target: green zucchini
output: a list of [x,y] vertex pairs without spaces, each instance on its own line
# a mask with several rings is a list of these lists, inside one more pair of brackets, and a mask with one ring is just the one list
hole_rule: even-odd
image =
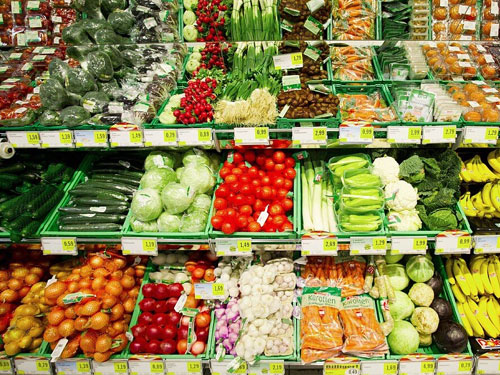
[[60,225],[59,227],[60,231],[66,231],[64,232],[71,231],[86,232],[99,231],[117,231],[121,230],[121,225],[113,223],[100,223],[94,224],[90,222],[85,223],[77,224]]
[[111,206],[89,207],[60,207],[59,209],[60,215],[79,214],[105,213],[114,214],[118,214],[126,212],[130,209],[128,206],[122,205],[124,206]]
[[77,206],[122,206],[123,202],[122,201],[106,199],[101,199],[89,197],[73,197],[72,200]]
[[87,222],[96,223],[120,223],[124,221],[127,215],[109,214],[103,214],[93,213],[91,214],[76,214],[61,216],[59,219],[59,223],[64,225],[66,224],[70,224],[89,223]]

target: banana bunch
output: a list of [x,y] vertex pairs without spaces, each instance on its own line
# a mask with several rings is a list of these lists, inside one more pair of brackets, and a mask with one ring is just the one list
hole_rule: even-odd
[[[482,161],[480,155],[475,155],[473,158],[461,163],[462,167],[460,173],[460,177],[463,181],[468,182],[488,182],[495,181],[500,179],[500,154],[498,154],[498,159],[491,155],[496,153],[496,151],[492,151],[488,156],[488,162],[493,169],[493,171],[484,163]],[[496,164],[493,166],[492,162]]]
[[445,265],[448,279],[457,302],[457,308],[462,320],[463,325],[469,336],[482,337],[488,336],[494,338],[500,337],[500,304],[496,298],[500,298],[500,258],[496,255],[487,256],[485,255],[473,255],[470,261],[470,270],[463,258],[448,258]]
[[500,181],[496,182],[487,182],[479,192],[473,195],[469,192],[464,193],[460,198],[459,201],[467,217],[492,218],[500,218]]

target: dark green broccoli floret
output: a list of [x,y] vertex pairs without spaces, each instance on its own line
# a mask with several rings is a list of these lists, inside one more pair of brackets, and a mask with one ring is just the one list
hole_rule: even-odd
[[415,184],[420,182],[425,179],[425,174],[424,165],[422,161],[418,155],[414,155],[404,161],[400,165],[400,177],[411,184]]
[[44,109],[61,110],[67,104],[68,100],[67,94],[65,89],[57,79],[49,78],[46,82],[40,86],[40,98]]

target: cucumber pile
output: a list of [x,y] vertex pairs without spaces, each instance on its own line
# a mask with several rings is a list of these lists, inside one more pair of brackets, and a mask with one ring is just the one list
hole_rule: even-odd
[[59,202],[64,195],[63,188],[72,178],[75,172],[73,167],[63,163],[44,160],[38,161],[41,157],[36,157],[37,161],[25,160],[0,164],[0,231],[9,232],[12,242],[18,242],[24,238],[34,237],[44,219]]
[[71,197],[68,205],[59,208],[60,215],[58,221],[59,230],[63,231],[90,232],[97,232],[108,231],[113,232],[120,231],[127,214],[133,194],[138,189],[143,172],[143,159],[136,159],[132,156],[126,159],[116,156],[111,156],[94,163],[87,180],[76,186],[68,192]]

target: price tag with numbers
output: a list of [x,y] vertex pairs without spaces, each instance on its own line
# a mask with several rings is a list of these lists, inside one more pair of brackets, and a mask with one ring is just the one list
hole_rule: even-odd
[[146,147],[159,146],[177,146],[177,131],[174,129],[143,129],[144,142]]
[[177,129],[178,145],[181,146],[210,146],[212,143],[212,132],[210,128],[188,128],[184,129]]
[[368,361],[363,361],[361,365],[361,375],[371,375],[375,374],[386,375],[397,375],[398,371],[398,361],[393,361],[372,360]]
[[232,361],[226,360],[222,361],[212,360],[210,361],[211,375],[227,375],[234,374],[243,375],[247,374],[248,367],[246,362],[242,361],[237,369],[232,369]]
[[388,143],[411,144],[420,144],[422,135],[422,126],[387,126],[387,139]]
[[90,359],[60,359],[55,362],[56,374],[59,375],[90,375],[91,371]]
[[252,256],[252,247],[251,238],[215,238],[215,249],[217,256]]
[[463,143],[466,144],[476,143],[495,144],[497,143],[499,131],[499,127],[473,126],[466,126],[464,136]]
[[122,237],[121,244],[122,242],[122,253],[125,255],[145,255],[154,256],[158,255],[157,238],[144,238],[126,237]]
[[437,364],[436,375],[440,375],[459,374],[457,375],[466,374],[471,374],[472,369],[473,365],[473,358],[469,356],[459,359],[460,358],[450,358],[446,356],[438,359]]
[[[480,355],[477,360],[476,371],[475,373],[479,375],[500,375],[500,358],[498,358],[498,355]],[[494,353],[497,354],[499,353]]]
[[496,235],[475,235],[474,238],[474,254],[493,253],[500,253],[500,236]]
[[192,359],[194,360],[168,360],[166,364],[167,368],[167,375],[202,375],[202,365],[200,360]]
[[2,357],[4,358],[0,358],[0,375],[11,375],[14,373],[12,365],[11,359],[7,357]]
[[373,142],[374,134],[374,130],[372,126],[365,124],[355,124],[345,123],[340,125],[339,130],[339,140],[341,144],[370,144]]
[[117,130],[111,129],[109,132],[110,143],[111,147],[143,147],[143,135],[141,130],[134,129],[122,130]]
[[108,136],[106,130],[75,130],[74,132],[75,144],[77,148],[86,147],[108,147]]
[[73,139],[73,132],[68,130],[62,130],[60,131],[43,131],[39,132],[41,143],[42,148],[74,148]]
[[338,252],[338,243],[337,239],[333,234],[323,233],[311,233],[303,236],[301,240],[301,256],[314,255],[325,255],[336,256]]
[[435,368],[435,364],[434,360],[427,360],[423,361],[400,361],[399,366],[399,375],[434,375]]
[[235,127],[234,130],[234,139],[236,145],[269,145],[269,127]]
[[18,357],[14,359],[16,368],[16,373],[20,375],[51,375],[51,369],[49,359],[36,357],[30,357],[32,358],[24,357]]
[[299,53],[285,54],[277,55],[273,56],[273,60],[275,69],[279,70],[296,69],[303,67],[303,57],[301,52],[297,52]]
[[423,129],[422,144],[427,144],[450,143],[454,143],[456,138],[456,125],[448,125],[446,126],[424,126]]
[[401,237],[391,236],[391,254],[410,254],[414,255],[419,254],[425,254],[427,249],[427,237]]
[[6,133],[8,141],[11,143],[14,148],[41,148],[40,140],[40,136],[38,132],[28,131],[7,131]]
[[194,283],[195,291],[195,299],[217,299],[220,297],[224,296],[225,292],[225,284],[221,283]]
[[472,246],[472,240],[471,236],[467,233],[458,231],[446,231],[437,235],[436,237],[435,254],[469,254]]
[[161,375],[165,374],[165,368],[163,360],[159,359],[153,360],[129,360],[128,364],[130,371],[130,375],[147,375],[156,374]]
[[42,237],[41,239],[43,254],[46,255],[77,255],[77,248],[76,237],[63,237],[65,238],[57,237]]
[[93,361],[93,365],[94,375],[122,375],[128,373],[128,364],[126,360],[109,360],[105,362],[101,362]]
[[387,248],[387,237],[383,236],[378,236],[376,237],[351,237],[350,242],[350,255],[385,255]]
[[339,363],[325,362],[323,370],[323,375],[361,375],[361,367],[360,363]]
[[327,127],[314,127],[292,127],[292,141],[293,145],[327,145]]

